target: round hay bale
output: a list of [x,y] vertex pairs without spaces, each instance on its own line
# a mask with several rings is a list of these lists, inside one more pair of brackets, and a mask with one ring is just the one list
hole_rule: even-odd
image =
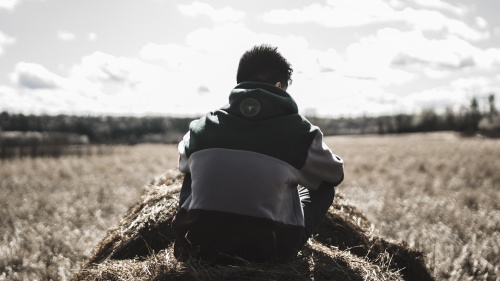
[[341,196],[337,196],[327,216],[318,229],[317,233],[302,250],[294,261],[285,263],[267,263],[261,264],[244,262],[238,265],[219,265],[194,259],[182,262],[176,260],[173,254],[173,243],[175,236],[170,224],[178,207],[178,197],[183,177],[179,172],[171,170],[152,182],[146,189],[140,201],[133,205],[116,227],[110,229],[105,237],[94,249],[88,260],[73,278],[75,280],[433,280],[423,261],[423,255],[401,243],[396,243],[372,235],[369,230],[372,226],[368,220],[360,211]]

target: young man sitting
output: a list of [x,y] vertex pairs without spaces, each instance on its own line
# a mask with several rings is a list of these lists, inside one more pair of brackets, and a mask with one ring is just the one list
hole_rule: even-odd
[[[333,200],[335,188],[344,179],[343,160],[332,153],[323,141],[321,130],[299,114],[296,103],[286,91],[293,71],[290,64],[274,47],[261,44],[244,53],[239,62],[236,87],[229,94],[229,104],[191,123],[189,131],[179,145],[179,168],[185,175],[180,197],[180,207],[172,224],[176,237],[174,255],[179,258],[192,257],[223,263],[242,259],[255,262],[284,261],[294,258],[326,213]],[[299,192],[298,185],[305,187]]]

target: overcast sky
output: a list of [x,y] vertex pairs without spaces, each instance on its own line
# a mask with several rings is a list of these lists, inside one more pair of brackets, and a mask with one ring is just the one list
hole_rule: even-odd
[[472,96],[483,97],[496,92],[497,108],[500,100],[500,0],[353,0],[221,1],[123,0],[0,0],[0,111],[42,114],[192,115],[204,114],[226,104],[229,92],[236,84],[236,71],[239,58],[245,50],[262,43],[273,44],[291,62],[294,69],[293,82],[288,90],[297,102],[302,113],[330,116],[356,116],[415,112],[432,107],[439,111],[448,106],[455,109],[468,104]]

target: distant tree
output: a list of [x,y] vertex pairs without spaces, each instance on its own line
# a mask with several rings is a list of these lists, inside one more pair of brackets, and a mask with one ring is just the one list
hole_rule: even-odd
[[479,105],[478,100],[475,96],[471,99],[469,111],[466,115],[465,126],[465,131],[463,131],[467,134],[471,134],[476,133],[478,129],[478,125],[481,118],[481,113],[479,109]]
[[489,114],[492,115],[496,115],[498,113],[496,108],[495,101],[495,95],[493,93],[488,96],[489,110]]
[[447,131],[448,130],[456,130],[457,128],[457,121],[458,121],[456,116],[455,113],[452,108],[448,107],[445,109],[444,116],[444,125]]
[[395,129],[397,133],[406,133],[414,131],[415,129],[412,123],[413,123],[413,117],[412,115],[404,114],[399,114],[395,116],[394,117]]
[[437,131],[439,128],[439,118],[434,109],[426,109],[421,112],[419,118],[419,123],[420,131],[428,132],[429,131]]
[[3,131],[8,130],[9,122],[9,114],[6,112],[2,112],[0,115],[0,132]]

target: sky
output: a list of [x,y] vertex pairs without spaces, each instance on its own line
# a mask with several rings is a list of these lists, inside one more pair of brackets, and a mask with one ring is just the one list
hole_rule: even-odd
[[496,94],[497,109],[500,106],[500,0],[301,0],[207,1],[137,0],[0,0],[0,111],[29,114],[197,116],[218,109],[227,103],[229,93],[236,85],[236,74],[239,57],[254,45],[271,44],[291,63],[294,70],[289,92],[298,105],[300,112],[309,116],[340,117],[372,116],[403,113],[415,113],[431,108],[439,112],[447,108],[458,110],[469,104],[472,97],[476,97],[485,104],[487,95]]

